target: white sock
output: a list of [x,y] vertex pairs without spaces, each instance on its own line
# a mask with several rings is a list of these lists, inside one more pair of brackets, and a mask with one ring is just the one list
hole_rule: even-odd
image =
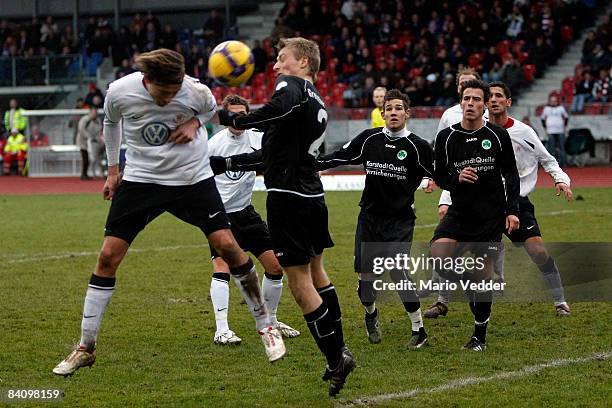
[[250,271],[242,275],[233,275],[234,281],[236,284],[248,306],[256,322],[256,329],[261,330],[271,325],[266,305],[263,300],[262,294],[258,278],[257,272],[254,265]]
[[420,308],[416,310],[416,311],[408,313],[411,321],[412,331],[414,332],[418,332],[421,327],[423,327],[423,325],[421,313],[421,309]]
[[364,306],[365,309],[368,314],[373,314],[376,309],[376,305],[374,301],[372,304],[368,306]]
[[81,333],[80,346],[85,347],[89,349],[94,348],[97,340],[97,336],[102,318],[106,307],[108,304],[114,292],[114,287],[104,288],[93,287],[90,285],[87,290],[84,304],[81,328]]
[[214,311],[216,323],[216,332],[224,332],[229,330],[228,319],[229,295],[229,274],[216,272],[211,280],[210,293]]
[[[262,281],[262,285],[263,297],[269,313],[270,321],[272,325],[277,325],[277,310],[280,299],[282,293],[283,285],[282,274],[279,279],[270,279],[266,272]],[[270,275],[275,277],[275,275]]]

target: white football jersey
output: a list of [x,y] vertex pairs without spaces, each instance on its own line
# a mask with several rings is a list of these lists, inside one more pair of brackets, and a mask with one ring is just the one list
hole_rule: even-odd
[[169,140],[170,132],[196,116],[202,123],[207,121],[215,114],[216,102],[209,88],[193,78],[185,76],[181,88],[169,104],[163,107],[156,105],[143,83],[143,73],[135,72],[111,83],[106,96],[104,106],[105,115],[104,132],[110,166],[118,162],[118,147],[123,135],[123,142],[127,145],[126,162],[123,179],[128,181],[166,185],[190,185],[213,176],[209,162],[207,132],[203,126],[198,129],[195,139],[185,144],[175,144]]
[[537,182],[538,172],[538,164],[541,164],[544,169],[553,179],[555,183],[562,182],[570,186],[570,178],[559,166],[556,160],[546,149],[535,132],[531,127],[516,119],[509,117],[505,127],[510,136],[515,154],[517,168],[520,179],[520,196],[525,197],[529,195],[535,188]]
[[[251,204],[252,193],[256,175],[254,171],[225,171],[227,172],[215,176],[215,181],[227,213],[237,212],[245,208]],[[261,149],[262,133],[251,129],[245,131],[239,135],[235,135],[227,128],[215,134],[209,141],[209,152],[210,156],[221,156],[226,157],[238,154],[249,153]]]

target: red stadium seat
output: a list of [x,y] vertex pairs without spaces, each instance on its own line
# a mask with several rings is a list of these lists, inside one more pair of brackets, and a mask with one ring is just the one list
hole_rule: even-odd
[[416,119],[423,118],[429,118],[430,114],[430,109],[432,108],[426,107],[415,107],[411,109],[411,116]]
[[601,114],[608,115],[610,111],[610,104],[608,103],[604,104],[602,106]]
[[352,109],[350,115],[351,115],[351,119],[362,120],[369,118],[370,111],[371,110],[362,108],[358,108],[356,109]]
[[496,47],[497,52],[499,55],[503,55],[509,52],[510,52],[512,44],[510,40],[505,40],[498,42],[498,43]]
[[242,97],[250,101],[252,100],[252,96],[253,92],[252,93],[253,88],[250,86],[246,86],[242,88],[239,88],[238,94]]
[[585,115],[597,115],[601,114],[602,110],[602,104],[600,103],[588,103],[584,105],[584,111],[583,111]]
[[336,95],[335,93],[332,97],[332,106],[341,107],[345,106],[344,105],[344,100],[342,94]]
[[441,118],[444,112],[447,108],[448,107],[432,107],[431,110],[431,117],[434,118]]
[[524,51],[525,41],[523,40],[518,40],[513,44],[512,48],[512,52],[515,54],[517,54]]
[[566,25],[561,27],[561,37],[564,43],[569,43],[572,41],[573,37],[573,28],[570,26]]
[[468,64],[471,68],[478,69],[481,61],[482,61],[482,55],[478,53],[472,53],[468,58]]
[[409,78],[414,78],[421,75],[422,70],[420,69],[422,68],[415,67],[410,70],[408,76],[409,74]]
[[528,83],[533,81],[536,70],[536,66],[532,64],[528,64],[523,66],[523,71],[525,79]]
[[529,54],[526,52],[520,52],[517,54],[517,58],[520,64],[522,64],[529,58]]
[[253,103],[256,104],[262,104],[268,102],[268,93],[266,89],[262,88],[256,88],[254,94]]
[[220,86],[219,86],[212,88],[212,92],[214,97],[218,104],[220,104],[223,99],[224,96],[223,95],[224,88]]
[[252,86],[255,87],[261,87],[265,85],[265,74],[263,73],[258,73],[254,75],[251,81]]
[[501,55],[502,63],[505,63],[514,57],[514,55],[510,52],[508,52]]
[[373,56],[375,60],[377,60],[381,58],[384,58],[386,53],[385,46],[381,44],[378,44],[373,47]]

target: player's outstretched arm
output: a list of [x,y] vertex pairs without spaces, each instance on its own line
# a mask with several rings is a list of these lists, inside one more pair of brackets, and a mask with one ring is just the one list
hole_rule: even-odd
[[220,124],[226,126],[231,126],[237,129],[248,129],[253,128],[262,129],[277,121],[282,121],[295,109],[299,108],[302,102],[302,91],[294,78],[288,78],[281,75],[277,81],[274,93],[270,101],[260,108],[251,112],[246,115],[240,115],[223,110],[218,111],[218,116]]
[[252,152],[235,155],[227,157],[217,156],[210,156],[210,162],[211,168],[215,175],[223,173],[226,171],[263,171],[263,153],[261,149]]
[[316,161],[316,167],[319,171],[328,169],[343,165],[353,164],[354,165],[363,163],[362,154],[363,154],[364,146],[368,139],[375,134],[372,130],[366,130],[358,135],[353,139],[345,144],[342,148],[330,154],[319,156]]

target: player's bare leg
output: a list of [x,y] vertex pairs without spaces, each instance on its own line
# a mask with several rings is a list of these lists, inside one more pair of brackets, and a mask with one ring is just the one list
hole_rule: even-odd
[[129,243],[117,237],[107,236],[103,242],[102,248],[99,254],[95,270],[91,277],[85,297],[81,327],[81,337],[78,347],[53,369],[53,373],[57,375],[70,376],[81,367],[93,365],[96,359],[96,347],[97,335],[104,312],[112,296],[115,286],[115,277],[117,269],[129,248]]
[[258,259],[260,263],[264,268],[264,276],[262,282],[263,297],[269,313],[272,326],[278,328],[283,336],[287,338],[293,338],[300,335],[299,331],[284,323],[277,320],[277,310],[281,298],[283,286],[283,270],[273,250],[268,250],[259,255]]
[[569,305],[567,303],[564,296],[564,290],[559,270],[554,260],[547,251],[541,237],[535,236],[527,239],[524,244],[525,249],[533,262],[537,265],[548,288],[552,294],[557,316],[561,317],[565,317],[571,314]]
[[266,355],[271,363],[283,357],[286,350],[279,331],[271,326],[266,306],[263,300],[262,294],[256,269],[252,261],[244,251],[240,248],[233,235],[230,229],[222,229],[209,234],[207,237],[210,243],[226,262],[230,268],[230,272],[233,277],[236,284],[248,306],[256,322],[256,327],[266,350]]

